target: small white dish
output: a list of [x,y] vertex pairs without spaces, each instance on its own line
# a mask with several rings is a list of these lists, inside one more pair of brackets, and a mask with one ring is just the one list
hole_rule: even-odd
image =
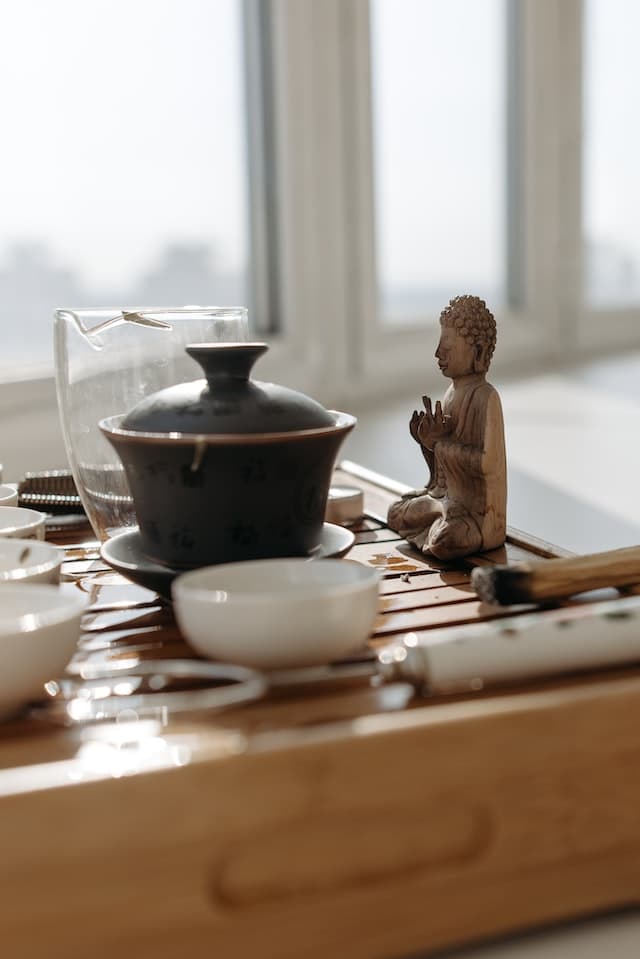
[[80,619],[87,602],[86,594],[69,595],[52,585],[33,585],[29,587],[2,584],[0,588],[0,690],[0,719],[15,713],[28,702],[44,698],[43,683],[60,675],[75,651],[80,631]]
[[324,521],[331,523],[346,526],[354,524],[362,518],[364,511],[364,495],[362,490],[357,487],[341,485],[330,486]]
[[55,584],[59,582],[60,576],[60,569],[63,558],[63,551],[52,544],[35,540],[27,540],[12,538],[0,538],[0,584],[25,584],[44,583]]
[[18,505],[18,494],[17,489],[7,484],[0,485],[0,506],[12,507]]
[[349,560],[268,559],[206,567],[180,575],[172,585],[175,615],[184,637],[196,651],[207,657],[265,670],[323,664],[360,650],[370,634],[378,611],[378,571]]
[[46,514],[32,509],[12,506],[0,506],[0,537],[5,538],[33,539],[44,540],[45,536],[45,526]]

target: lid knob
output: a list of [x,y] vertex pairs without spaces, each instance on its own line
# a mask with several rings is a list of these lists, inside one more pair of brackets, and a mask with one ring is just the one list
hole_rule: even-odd
[[252,368],[258,358],[266,352],[268,348],[267,344],[256,342],[254,343],[224,343],[187,345],[186,351],[202,368],[210,386],[221,379],[235,379],[245,381],[249,379]]

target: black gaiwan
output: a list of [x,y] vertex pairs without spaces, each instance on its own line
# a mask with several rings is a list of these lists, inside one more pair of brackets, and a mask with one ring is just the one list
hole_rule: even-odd
[[204,368],[206,379],[171,387],[147,397],[126,415],[102,420],[100,427],[122,460],[135,505],[143,550],[149,557],[175,568],[191,568],[209,564],[259,558],[308,555],[320,542],[331,475],[340,445],[357,420],[351,415],[328,410],[304,394],[284,387],[249,379],[254,361],[268,349],[264,343],[222,344],[188,346],[186,351]]

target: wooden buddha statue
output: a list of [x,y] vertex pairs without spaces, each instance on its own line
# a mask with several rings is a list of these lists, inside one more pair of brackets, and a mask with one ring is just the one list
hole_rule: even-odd
[[506,536],[506,462],[503,417],[499,394],[485,379],[496,344],[496,323],[484,300],[466,295],[453,298],[440,315],[441,337],[435,355],[441,372],[452,380],[442,402],[433,407],[430,398],[423,396],[424,411],[413,411],[409,426],[411,435],[420,446],[430,471],[430,481],[425,488],[409,492],[389,508],[388,525],[422,551],[444,561],[501,546]]

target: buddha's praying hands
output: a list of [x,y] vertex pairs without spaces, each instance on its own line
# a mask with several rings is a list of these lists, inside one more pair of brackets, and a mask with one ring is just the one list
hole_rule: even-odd
[[485,379],[496,344],[496,323],[484,301],[477,297],[465,295],[454,298],[440,315],[441,335],[435,355],[442,373],[453,380],[441,403],[422,397],[424,410],[414,411],[409,424],[410,434],[420,446],[430,471],[430,481],[424,489],[411,491],[389,508],[388,525],[422,551],[445,561],[504,544],[506,532],[506,463],[503,418],[499,394]]

